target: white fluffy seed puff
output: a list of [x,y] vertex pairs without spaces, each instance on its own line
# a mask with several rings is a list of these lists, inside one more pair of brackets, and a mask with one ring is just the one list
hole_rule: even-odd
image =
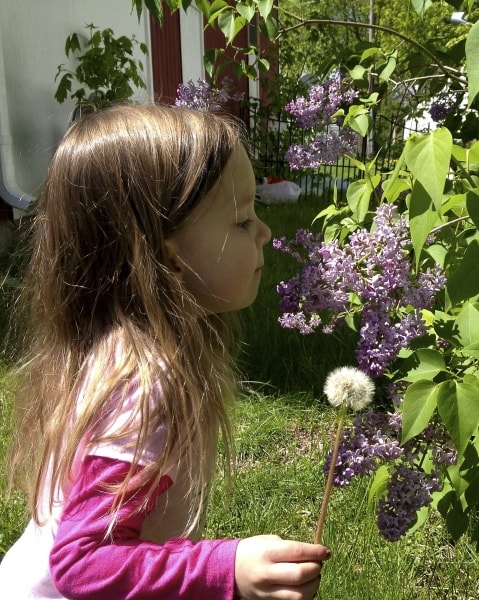
[[371,379],[364,373],[358,369],[353,367],[341,367],[332,371],[328,376],[325,383],[324,391],[330,404],[334,407],[337,407],[345,405],[354,411],[359,411],[371,403],[374,393],[374,385]]

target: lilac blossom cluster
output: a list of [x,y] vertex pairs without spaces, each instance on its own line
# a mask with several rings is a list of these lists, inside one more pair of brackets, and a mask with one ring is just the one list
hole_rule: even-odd
[[429,111],[431,118],[434,122],[440,122],[447,118],[454,109],[454,100],[450,98],[441,98],[431,103]]
[[[391,462],[390,477],[386,495],[378,501],[378,528],[383,537],[390,541],[397,541],[415,523],[418,510],[430,504],[432,500],[432,493],[441,490],[439,472],[441,465],[449,466],[456,463],[457,454],[447,433],[441,424],[432,422],[417,436],[401,446],[400,441],[402,417],[400,412],[391,413],[380,413],[370,410],[358,416],[351,428],[344,429],[341,438],[338,457],[335,465],[333,482],[335,486],[341,487],[349,484],[353,477],[370,475],[382,464]],[[430,452],[433,468],[429,474],[419,467],[426,452]],[[331,455],[329,455],[324,466],[325,472],[329,472],[331,465]]]
[[358,95],[356,90],[352,90],[342,74],[311,87],[308,98],[301,97],[286,105],[285,110],[295,117],[298,127],[317,130],[311,140],[305,144],[293,144],[284,156],[292,169],[316,168],[323,164],[333,164],[339,156],[353,151],[357,138],[351,128],[340,129],[341,118],[336,116],[339,109],[354,102]]
[[179,84],[177,91],[177,97],[175,103],[176,106],[181,107],[193,108],[203,110],[216,110],[231,100],[240,101],[243,97],[243,93],[233,93],[234,87],[230,78],[224,76],[220,87],[216,87],[204,80],[198,79],[196,84],[191,80],[184,84]]
[[309,144],[292,144],[289,148],[285,155],[285,159],[289,164],[290,168],[299,170],[310,168],[317,168],[322,165],[329,165],[334,164],[339,156],[353,153],[357,138],[356,134],[350,129],[335,130],[331,130],[316,134]]
[[342,106],[350,104],[359,96],[358,91],[352,90],[343,75],[338,75],[337,77],[327,80],[321,84],[312,86],[310,90],[308,98],[301,97],[291,102],[285,106],[285,110],[295,117],[298,125],[303,128],[324,128],[333,122],[334,115]]
[[384,538],[391,542],[398,541],[416,521],[418,510],[429,505],[432,500],[431,494],[441,489],[439,471],[434,471],[430,474],[400,464],[393,473],[390,480],[386,498],[381,498],[378,503],[378,528]]
[[298,231],[294,240],[276,239],[272,242],[275,248],[290,253],[304,265],[300,272],[287,282],[281,282],[277,288],[280,299],[279,307],[283,314],[278,320],[283,328],[297,328],[302,334],[309,334],[319,327],[326,333],[332,333],[336,326],[344,323],[347,315],[357,315],[359,319],[359,338],[356,353],[359,368],[371,377],[380,377],[402,348],[407,347],[413,339],[424,334],[426,330],[421,315],[422,309],[431,307],[436,293],[445,286],[445,275],[439,265],[424,269],[416,275],[413,271],[409,251],[411,246],[406,219],[398,214],[395,206],[384,203],[377,210],[371,230],[362,229],[352,233],[342,248],[337,241],[324,242],[320,236],[303,230]]

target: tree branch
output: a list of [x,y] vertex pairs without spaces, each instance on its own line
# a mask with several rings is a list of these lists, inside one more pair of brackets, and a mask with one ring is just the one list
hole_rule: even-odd
[[431,51],[420,43],[404,34],[391,28],[370,23],[347,21],[328,19],[304,19],[294,14],[283,10],[284,14],[299,22],[294,25],[281,29],[278,33],[275,40],[276,41],[286,33],[307,25],[332,25],[350,27],[358,27],[372,29],[388,33],[403,40],[412,45],[429,57],[437,68],[446,76],[460,83],[464,84],[464,79],[452,73],[450,68],[443,64],[441,60],[434,55]]

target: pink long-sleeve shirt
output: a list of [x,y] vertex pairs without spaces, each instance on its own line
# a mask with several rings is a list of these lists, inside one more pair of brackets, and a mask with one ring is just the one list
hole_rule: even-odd
[[[186,525],[187,512],[180,468],[173,469],[161,479],[153,495],[140,513],[135,514],[135,508],[143,503],[145,491],[138,492],[125,499],[111,535],[105,538],[114,495],[105,491],[105,484],[117,483],[124,478],[131,464],[131,453],[114,444],[90,447],[86,442],[79,452],[75,464],[72,484],[59,498],[53,512],[42,527],[31,521],[25,531],[0,564],[0,595],[7,600],[47,599],[98,600],[201,600],[231,600],[234,596],[234,565],[238,540],[191,540],[177,537]],[[141,462],[145,465],[156,445],[164,441],[164,432],[160,431],[145,450]],[[138,389],[133,387],[125,408],[126,414],[133,404]],[[119,426],[117,422],[102,424],[106,432],[111,433]]]

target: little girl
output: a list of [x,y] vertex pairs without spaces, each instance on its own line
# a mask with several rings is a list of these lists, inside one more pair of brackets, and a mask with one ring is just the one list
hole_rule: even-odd
[[70,598],[108,600],[186,599],[195,600],[276,598],[296,600],[313,598],[319,585],[321,562],[331,554],[325,547],[263,535],[239,540],[200,540],[202,517],[215,466],[218,434],[223,436],[228,459],[231,445],[228,402],[234,391],[226,316],[251,304],[256,296],[263,266],[263,247],[270,239],[270,229],[254,215],[255,177],[236,124],[208,113],[164,106],[115,107],[83,118],[70,128],[52,159],[35,222],[32,259],[26,281],[29,312],[29,346],[20,377],[19,401],[23,411],[13,466],[29,474],[33,519],[0,565],[0,591],[5,600]]

